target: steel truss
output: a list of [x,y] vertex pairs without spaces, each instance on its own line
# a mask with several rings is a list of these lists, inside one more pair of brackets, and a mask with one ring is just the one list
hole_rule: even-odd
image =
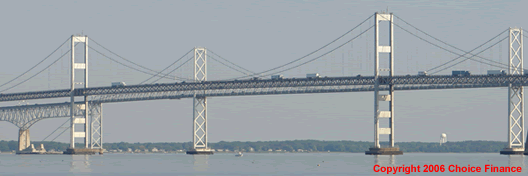
[[[508,149],[517,148],[520,150],[525,150],[524,125],[524,90],[522,86],[510,84],[508,86]],[[523,62],[523,30],[520,28],[510,28],[509,35],[509,75],[524,75]]]
[[[171,83],[144,85],[136,85],[120,87],[97,87],[84,89],[80,88],[74,91],[75,96],[84,96],[99,97],[106,95],[109,97],[118,97],[122,94],[129,98],[131,94],[141,98],[137,100],[149,100],[148,95],[155,95],[164,94],[171,95],[175,92],[192,92],[196,91],[213,92],[225,92],[228,90],[240,90],[246,92],[241,95],[248,95],[259,94],[260,89],[271,90],[265,94],[283,94],[281,91],[292,88],[298,88],[329,89],[324,87],[352,86],[359,87],[363,85],[369,85],[374,86],[375,82],[374,77],[357,77],[331,77],[315,79],[308,79],[304,78],[275,80],[250,80],[228,81],[208,81],[192,83]],[[466,76],[437,75],[433,76],[378,76],[379,85],[394,85],[396,90],[446,89],[463,88],[507,87],[511,84],[514,86],[528,86],[528,75],[478,75]],[[0,102],[22,100],[53,98],[70,97],[69,90],[58,90],[54,91],[47,91],[20,93],[0,94]],[[257,92],[250,92],[253,90],[257,90]],[[272,93],[275,91],[279,93]],[[118,100],[110,102],[117,102]]]
[[[204,90],[195,91],[193,97],[193,139],[192,137],[193,145],[193,149],[195,150],[199,149],[204,150],[208,150],[207,146],[208,142],[207,139],[208,135],[207,130],[207,98],[204,96],[196,96],[197,93],[201,92],[205,92],[205,88]],[[207,57],[206,48],[194,48],[194,80],[197,84],[207,80]]]
[[[19,127],[19,149],[22,150],[26,148],[30,145],[29,128],[37,122],[43,119],[52,118],[71,117],[71,105],[68,101],[64,103],[60,103],[36,105],[13,106],[0,108],[0,121],[7,121]],[[90,111],[88,115],[91,119],[91,145],[88,147],[95,149],[101,149],[103,140],[102,135],[102,103],[93,102],[89,102]],[[84,102],[76,102],[74,107],[74,116],[85,116],[85,110],[81,107],[85,106]]]
[[93,149],[103,149],[103,119],[102,104],[100,103],[92,103],[94,104],[90,104],[90,112],[89,110],[91,124],[90,128],[91,132],[90,137],[90,148]]
[[[22,130],[26,130],[30,128],[34,124],[40,120],[48,118],[68,117],[72,116],[70,114],[71,111],[69,102],[65,103],[44,104],[40,105],[28,105],[20,106],[0,107],[0,121],[7,121],[14,124]],[[84,102],[80,102],[75,104],[74,113],[75,116],[84,116],[84,111],[79,108]]]

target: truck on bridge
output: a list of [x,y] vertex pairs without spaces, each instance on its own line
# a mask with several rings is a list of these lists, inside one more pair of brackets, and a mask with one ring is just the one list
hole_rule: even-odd
[[311,74],[307,74],[306,77],[310,79],[313,78],[320,78],[320,75],[317,73],[309,73]]
[[271,78],[273,80],[282,79],[285,77],[282,75],[272,75]]
[[452,76],[469,76],[471,75],[470,71],[459,70],[457,71],[452,71]]

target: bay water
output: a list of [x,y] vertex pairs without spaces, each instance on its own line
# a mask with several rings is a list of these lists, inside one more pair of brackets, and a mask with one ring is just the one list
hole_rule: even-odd
[[[187,155],[182,153],[174,154],[115,154],[109,153],[102,155],[17,155],[0,153],[0,175],[25,175],[52,176],[71,175],[75,176],[90,175],[260,175],[264,176],[273,175],[394,175],[392,172],[388,174],[374,171],[375,165],[383,166],[421,166],[420,172],[413,172],[408,175],[527,175],[528,171],[525,163],[528,163],[528,157],[522,156],[507,156],[496,153],[408,153],[395,156],[371,156],[360,153],[246,153],[241,157],[235,157],[235,153],[217,153],[213,155]],[[486,164],[495,166],[522,167],[522,173],[483,172]],[[450,165],[481,167],[483,171],[478,173],[472,172],[459,173],[455,172],[449,172],[448,167]],[[445,165],[445,172],[424,172],[423,165]],[[396,175],[407,175],[405,172],[398,172]]]

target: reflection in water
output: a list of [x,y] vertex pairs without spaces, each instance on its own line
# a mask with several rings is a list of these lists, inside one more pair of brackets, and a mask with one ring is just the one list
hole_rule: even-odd
[[510,167],[514,166],[517,167],[519,166],[523,168],[523,172],[526,168],[525,167],[525,161],[524,163],[525,157],[524,155],[508,155],[509,161],[509,165]]
[[375,155],[375,162],[376,164],[381,166],[382,165],[395,165],[396,161],[396,156],[394,155]]
[[72,160],[70,163],[70,172],[91,172],[90,164],[89,159],[90,159],[90,155],[70,155],[72,156]]
[[208,167],[208,162],[209,156],[207,155],[193,155],[194,160],[193,164],[193,169],[196,171],[207,171]]
[[391,165],[395,165],[396,161],[395,163],[396,157],[396,155],[391,155],[389,156],[390,160],[390,163]]

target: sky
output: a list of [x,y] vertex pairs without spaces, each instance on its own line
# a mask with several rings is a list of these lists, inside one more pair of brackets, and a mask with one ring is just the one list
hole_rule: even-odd
[[[423,41],[395,26],[395,71],[397,75],[415,74],[456,58],[451,52],[464,53],[426,36],[399,19],[400,18],[431,35],[464,51],[469,51],[509,28],[528,26],[523,14],[525,1],[425,1],[413,0],[391,1],[291,1],[31,1],[0,1],[0,18],[3,24],[0,30],[0,57],[4,64],[0,64],[0,85],[20,75],[59,48],[49,59],[21,78],[0,88],[8,88],[42,70],[36,77],[5,92],[20,92],[69,88],[68,56],[45,68],[69,50],[69,44],[58,47],[73,34],[85,35],[120,56],[148,68],[160,71],[195,47],[205,47],[229,61],[254,72],[271,69],[307,55],[342,35],[375,13],[388,10],[398,17],[394,22],[414,34],[449,50],[449,52]],[[209,142],[228,141],[258,141],[303,139],[373,141],[373,92],[219,97],[208,98]],[[395,92],[395,142],[419,141],[426,142],[438,142],[442,133],[446,133],[449,141],[478,140],[507,141],[507,88],[401,91]],[[181,99],[103,104],[104,142],[186,142],[191,140],[192,124],[192,99]],[[308,73],[319,73],[325,76],[373,75],[373,29],[351,42],[308,64],[282,72],[287,77],[303,77]],[[107,56],[132,66],[90,40],[89,45],[104,55],[90,49],[89,87],[109,86],[111,82],[121,81],[136,85],[151,76],[128,68],[105,58]],[[42,140],[63,123],[67,118],[41,120],[30,128],[32,142]],[[209,80],[219,80],[243,75],[210,59],[208,64]],[[370,19],[342,39],[317,53],[284,68],[288,68],[321,55],[351,39],[375,23]],[[507,39],[498,45],[484,44],[490,48],[479,55],[500,63],[507,63]],[[499,68],[471,61],[467,61],[438,73],[449,74],[451,70],[468,70],[477,74],[485,74],[487,70]],[[17,127],[8,122],[0,122],[0,140],[17,140]],[[23,104],[63,102],[67,99],[48,99],[23,102],[3,102],[0,106]],[[192,75],[192,66],[188,63],[172,74],[187,78]],[[380,43],[387,42],[387,23],[381,24]],[[63,142],[70,141],[66,132],[55,140]],[[503,34],[491,42],[497,42],[508,35]],[[76,57],[80,57],[82,47],[78,47]],[[159,82],[175,82],[166,79]],[[389,139],[385,135],[381,140]]]

